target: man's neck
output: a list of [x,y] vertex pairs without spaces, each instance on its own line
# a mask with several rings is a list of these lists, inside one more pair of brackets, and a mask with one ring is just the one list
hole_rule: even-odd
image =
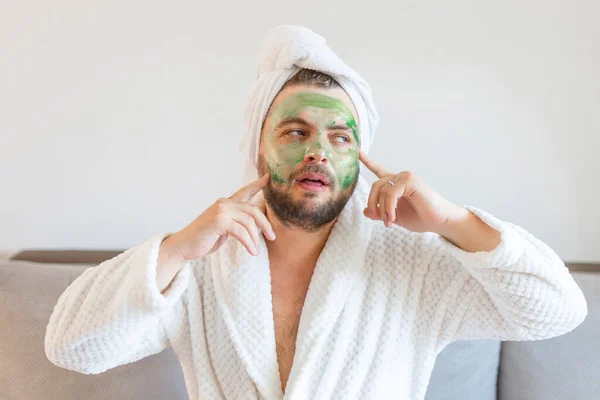
[[273,241],[266,240],[270,260],[277,260],[277,264],[286,269],[309,269],[312,271],[320,254],[324,247],[336,221],[334,220],[313,232],[309,232],[300,228],[290,225],[285,225],[276,217],[271,209],[267,205],[265,213],[277,238]]

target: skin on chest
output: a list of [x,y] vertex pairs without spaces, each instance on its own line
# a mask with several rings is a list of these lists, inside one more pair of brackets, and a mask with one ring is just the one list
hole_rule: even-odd
[[273,313],[277,355],[282,385],[284,391],[292,367],[295,351],[295,347],[300,319],[310,280],[308,279],[286,274],[272,274],[272,291]]
[[294,349],[300,319],[308,287],[308,285],[293,284],[283,285],[274,283],[272,289],[273,315],[277,346],[283,350]]

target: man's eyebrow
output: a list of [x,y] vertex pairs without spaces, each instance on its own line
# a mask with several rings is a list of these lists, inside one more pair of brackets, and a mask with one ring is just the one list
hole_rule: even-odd
[[[287,124],[297,123],[303,125],[312,127],[314,124],[302,118],[298,117],[286,117],[281,119],[275,128],[275,130]],[[351,131],[352,129],[346,125],[339,124],[327,127],[328,130],[338,130]]]
[[346,125],[342,125],[338,124],[339,125],[328,126],[328,129],[331,130],[342,130],[349,131],[353,130],[348,126]]
[[285,117],[279,121],[275,129],[282,127],[283,125],[295,123],[311,127],[311,126],[315,125],[302,118],[298,117]]

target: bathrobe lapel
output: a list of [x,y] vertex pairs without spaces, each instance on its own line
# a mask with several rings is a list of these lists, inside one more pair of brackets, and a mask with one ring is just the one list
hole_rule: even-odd
[[[293,365],[286,388],[285,399],[302,399],[305,393],[306,382],[323,378],[315,375],[314,366],[320,358],[327,356],[323,343],[333,328],[355,282],[360,279],[366,250],[371,238],[372,222],[362,214],[370,187],[362,176],[353,195],[340,215],[317,262],[307,293],[300,320]],[[263,399],[283,399],[277,359],[271,288],[271,278],[267,247],[261,235],[259,256],[251,256],[237,240],[229,239],[221,250],[213,254],[212,271],[217,303],[237,353],[244,365],[248,374],[255,384]]]
[[281,399],[283,395],[280,380],[275,343],[275,335],[272,308],[271,281],[268,254],[264,239],[261,235],[259,256],[253,256],[234,238],[229,238],[218,252],[213,253],[215,262],[211,263],[217,305],[227,328],[230,338],[241,361],[260,394],[260,398],[268,400]]
[[307,293],[300,321],[293,364],[286,388],[285,398],[297,400],[310,398],[308,391],[317,382],[331,378],[321,375],[315,366],[322,359],[327,357],[328,349],[324,347],[324,343],[334,327],[357,280],[362,278],[366,250],[371,238],[373,221],[363,216],[363,210],[366,206],[370,185],[361,177],[353,195],[338,219],[318,260]]

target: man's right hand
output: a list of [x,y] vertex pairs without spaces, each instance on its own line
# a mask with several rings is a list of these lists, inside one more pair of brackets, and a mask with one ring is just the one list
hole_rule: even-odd
[[220,198],[186,227],[165,239],[164,243],[168,241],[167,245],[171,246],[171,254],[179,254],[181,261],[204,257],[220,248],[229,236],[236,238],[244,245],[250,254],[258,255],[260,231],[262,231],[267,239],[274,240],[275,236],[271,225],[260,208],[253,204],[249,203],[253,196],[268,184],[270,176],[268,173],[257,180],[242,188],[228,198]]
[[275,240],[275,235],[271,225],[262,211],[259,207],[249,202],[252,198],[256,194],[268,184],[271,175],[267,173],[257,180],[244,187],[229,197],[219,199],[188,225],[181,230],[166,237],[160,245],[157,272],[157,284],[162,293],[185,262],[192,259],[204,257],[220,248],[230,235],[241,242],[246,248],[250,254],[258,255],[259,247],[259,237],[261,230],[269,240]]

